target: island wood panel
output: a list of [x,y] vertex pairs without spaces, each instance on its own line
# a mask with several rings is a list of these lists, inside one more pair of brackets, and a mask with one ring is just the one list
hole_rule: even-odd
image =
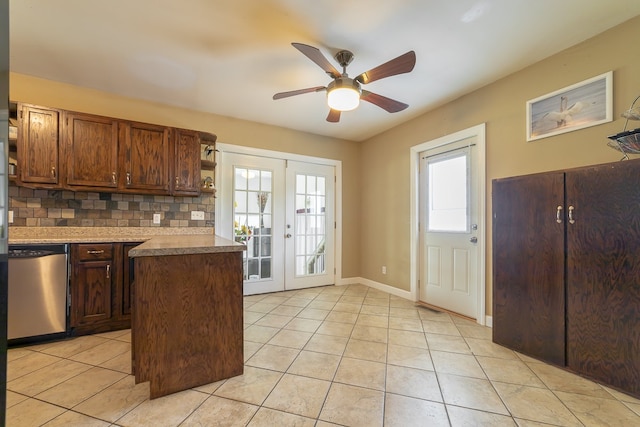
[[564,174],[560,172],[494,180],[493,186],[493,269],[494,273],[493,332],[494,342],[560,366],[565,365],[565,349],[564,220],[558,223],[556,216],[558,206],[564,205]]
[[135,281],[132,334],[133,347],[132,354],[135,379],[136,383],[150,381],[150,397],[153,398],[243,374],[243,344],[242,252],[223,252],[218,253],[159,256],[145,256],[135,258],[136,277]]
[[573,206],[575,223],[567,225],[567,365],[572,370],[640,397],[640,187],[639,183],[640,165],[637,161],[627,161],[614,164],[572,171],[566,173],[567,206]]

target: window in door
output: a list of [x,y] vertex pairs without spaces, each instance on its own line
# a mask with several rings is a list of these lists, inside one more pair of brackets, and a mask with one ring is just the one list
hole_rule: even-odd
[[234,167],[234,241],[245,243],[247,250],[243,252],[244,262],[244,280],[252,280],[271,279],[272,251],[272,171],[245,167]]
[[296,276],[306,276],[326,273],[325,262],[326,253],[325,249],[326,219],[326,177],[308,174],[296,173],[296,187],[295,196],[296,200],[295,215],[295,256]]

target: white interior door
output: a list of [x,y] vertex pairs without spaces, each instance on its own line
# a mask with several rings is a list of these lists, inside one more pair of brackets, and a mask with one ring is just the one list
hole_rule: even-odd
[[334,267],[335,248],[334,237],[334,168],[330,166],[228,152],[222,152],[219,163],[222,171],[218,182],[218,201],[221,205],[216,214],[216,233],[247,245],[247,249],[244,253],[244,294],[248,295],[332,284],[335,278]]
[[474,162],[475,136],[422,152],[420,164],[420,210],[421,226],[419,298],[422,302],[473,318],[477,318],[478,258],[478,187],[477,166]]

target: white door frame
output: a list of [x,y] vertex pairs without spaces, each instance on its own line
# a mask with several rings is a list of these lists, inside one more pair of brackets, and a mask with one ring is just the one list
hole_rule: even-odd
[[487,244],[486,239],[486,217],[485,213],[486,199],[486,143],[485,139],[486,123],[482,124],[417,145],[410,148],[410,210],[411,214],[410,223],[411,234],[410,239],[410,277],[411,287],[410,292],[416,302],[418,299],[420,271],[419,267],[420,263],[419,200],[419,171],[420,153],[432,149],[470,137],[476,137],[478,176],[479,181],[477,198],[478,202],[478,225],[477,236],[479,241],[478,250],[478,267],[477,275],[478,279],[477,300],[477,324],[486,325],[486,286],[485,269]]
[[[335,229],[335,279],[336,285],[342,284],[342,173],[342,161],[337,160],[303,155],[236,145],[217,142],[216,149],[220,152],[227,152],[255,156],[311,163],[331,166],[335,167],[335,199],[334,203],[335,213],[334,219],[336,224]],[[221,203],[215,203],[215,215],[216,221],[229,213],[223,213]],[[233,241],[233,236],[226,234],[225,230],[215,228],[215,233],[220,236]],[[217,187],[221,181],[221,168],[217,167],[215,171]]]

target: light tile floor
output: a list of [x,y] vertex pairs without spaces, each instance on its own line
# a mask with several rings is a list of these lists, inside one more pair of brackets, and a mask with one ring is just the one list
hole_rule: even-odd
[[333,426],[529,426],[640,426],[640,401],[491,343],[491,330],[464,319],[418,307],[410,302],[362,285],[349,285],[245,297],[245,368],[244,375],[149,401],[149,384],[135,385],[130,372],[130,331],[120,331],[9,350],[7,422],[8,427],[35,426]]

